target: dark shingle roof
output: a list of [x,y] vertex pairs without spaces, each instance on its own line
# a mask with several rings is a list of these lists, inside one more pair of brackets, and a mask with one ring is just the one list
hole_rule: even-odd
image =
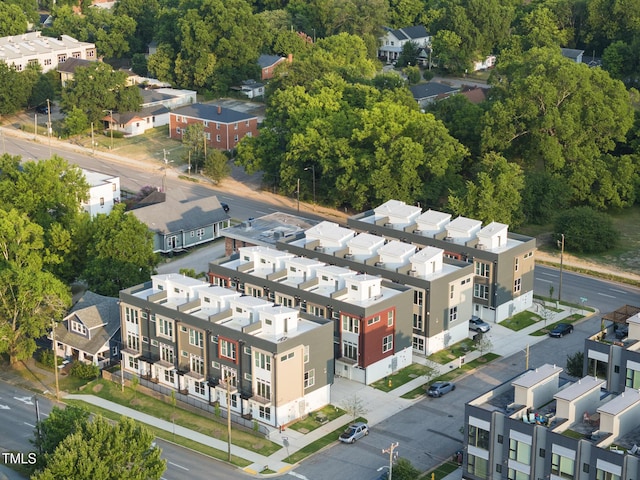
[[127,124],[136,119],[142,120],[147,117],[164,114],[169,112],[169,109],[161,105],[156,106],[148,107],[142,109],[138,112],[134,112],[114,113],[113,117],[116,123],[121,124]]
[[428,37],[429,35],[425,27],[421,25],[414,26],[410,26],[397,29],[392,29],[388,27],[385,27],[385,30],[391,32],[394,36],[400,40],[411,40]]
[[232,123],[254,119],[258,120],[256,116],[215,105],[197,103],[175,109],[172,114],[195,118],[204,120],[213,121],[219,123]]
[[60,72],[71,73],[75,73],[75,70],[79,67],[86,67],[94,63],[94,62],[88,60],[70,57],[64,62],[58,65],[57,70]]
[[229,217],[223,209],[217,198],[213,196],[184,202],[167,200],[166,202],[149,205],[131,211],[138,219],[147,225],[150,230],[164,234],[184,230],[191,230],[209,225],[228,219]]
[[263,68],[271,66],[283,60],[285,60],[285,58],[277,55],[266,55],[262,54],[258,59],[257,62],[260,67]]
[[442,95],[449,95],[458,91],[460,89],[458,88],[436,82],[427,82],[409,87],[415,100],[417,100],[436,97]]

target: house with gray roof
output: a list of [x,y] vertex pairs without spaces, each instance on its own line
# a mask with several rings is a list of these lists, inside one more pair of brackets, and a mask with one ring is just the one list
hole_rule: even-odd
[[584,50],[565,48],[561,48],[561,52],[563,56],[575,62],[576,63],[582,63],[583,56],[584,54]]
[[220,237],[223,229],[230,226],[230,218],[216,197],[213,196],[194,200],[177,201],[167,197],[165,202],[149,204],[131,211],[139,220],[147,225],[154,235],[154,253],[165,253],[178,252],[213,240]]
[[436,82],[427,82],[410,86],[409,88],[415,100],[417,101],[421,108],[425,108],[429,104],[441,99],[448,97],[459,92],[460,88]]
[[97,365],[101,367],[107,366],[112,362],[117,362],[120,357],[119,349],[120,341],[120,312],[117,298],[113,298],[100,295],[87,291],[82,297],[72,308],[70,312],[55,329],[55,344],[53,348],[57,356],[76,361]]
[[388,27],[384,27],[385,35],[379,39],[380,46],[378,50],[378,57],[385,60],[389,63],[397,60],[401,53],[404,45],[409,42],[413,43],[417,48],[422,49],[430,48],[431,44],[431,36],[427,31],[425,27],[421,25],[415,25],[396,29],[392,29]]
[[261,80],[267,80],[273,77],[274,70],[277,65],[285,61],[287,59],[278,55],[267,55],[263,54],[258,58],[257,62],[261,69]]

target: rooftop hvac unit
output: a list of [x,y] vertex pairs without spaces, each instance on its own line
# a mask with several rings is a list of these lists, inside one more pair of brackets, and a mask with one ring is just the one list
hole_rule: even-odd
[[314,249],[315,251],[320,252],[324,252],[325,250],[326,249],[322,246],[316,246]]
[[383,262],[375,262],[375,266],[378,267],[384,267],[385,265],[385,263]]
[[483,244],[480,244],[480,243],[476,245],[476,248],[481,250],[485,250],[486,248],[487,247]]
[[344,258],[347,259],[353,259],[354,255],[350,253],[348,253],[344,255]]
[[417,270],[413,269],[409,271],[409,276],[413,277],[417,277],[418,275]]

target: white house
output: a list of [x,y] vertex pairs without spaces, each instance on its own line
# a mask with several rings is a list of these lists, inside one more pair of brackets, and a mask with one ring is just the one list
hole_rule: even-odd
[[89,186],[89,198],[87,202],[82,205],[83,209],[89,213],[93,218],[98,214],[109,214],[113,208],[114,204],[119,203],[121,194],[120,189],[120,181],[119,177],[82,169]]
[[392,29],[388,27],[384,27],[385,35],[379,39],[380,46],[378,52],[378,57],[383,58],[389,63],[396,60],[400,56],[403,47],[406,43],[411,42],[421,49],[430,48],[431,42],[431,36],[427,31],[425,27],[420,24],[415,26],[410,26],[398,29]]
[[87,60],[97,60],[97,56],[95,44],[79,41],[67,35],[62,35],[56,38],[41,36],[40,30],[21,35],[0,37],[0,60],[20,71],[24,70],[29,64],[40,64],[43,73],[57,69],[58,65],[63,63],[70,58],[75,58]]

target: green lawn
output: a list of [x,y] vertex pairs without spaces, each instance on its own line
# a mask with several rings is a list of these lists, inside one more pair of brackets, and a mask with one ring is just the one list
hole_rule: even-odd
[[[184,427],[227,442],[227,427],[224,419],[217,420],[204,415],[199,415],[179,408],[175,408],[170,404],[142,394],[128,387],[121,393],[120,386],[108,381],[101,379],[87,385],[83,393],[94,395],[171,422],[175,417],[175,423]],[[232,435],[232,444],[268,456],[280,449],[279,445],[260,436],[241,430],[233,430]]]
[[[345,414],[345,411],[332,405],[328,405],[310,414],[305,418],[297,421],[287,427],[302,433],[308,433],[316,429],[324,424],[337,418]],[[325,421],[319,421],[318,418],[324,416]]]
[[349,425],[356,422],[368,422],[364,417],[358,417],[357,419],[347,422],[342,426],[336,429],[330,433],[311,443],[294,453],[284,459],[285,462],[294,464],[315,453],[327,446],[338,441],[339,436],[346,428]]
[[461,467],[455,462],[453,461],[447,461],[440,465],[436,468],[427,472],[419,478],[427,480],[431,480],[432,478],[435,480],[441,480],[456,470]]
[[466,339],[460,342],[459,342],[452,346],[437,352],[429,356],[428,359],[439,364],[445,365],[453,360],[466,354],[470,351],[474,349],[474,344],[472,339]]
[[532,312],[526,310],[507,319],[499,324],[514,331],[518,331],[536,323],[543,318]]
[[420,364],[414,363],[387,377],[371,384],[371,386],[381,391],[388,392],[418,377],[428,375],[433,371],[430,367]]

